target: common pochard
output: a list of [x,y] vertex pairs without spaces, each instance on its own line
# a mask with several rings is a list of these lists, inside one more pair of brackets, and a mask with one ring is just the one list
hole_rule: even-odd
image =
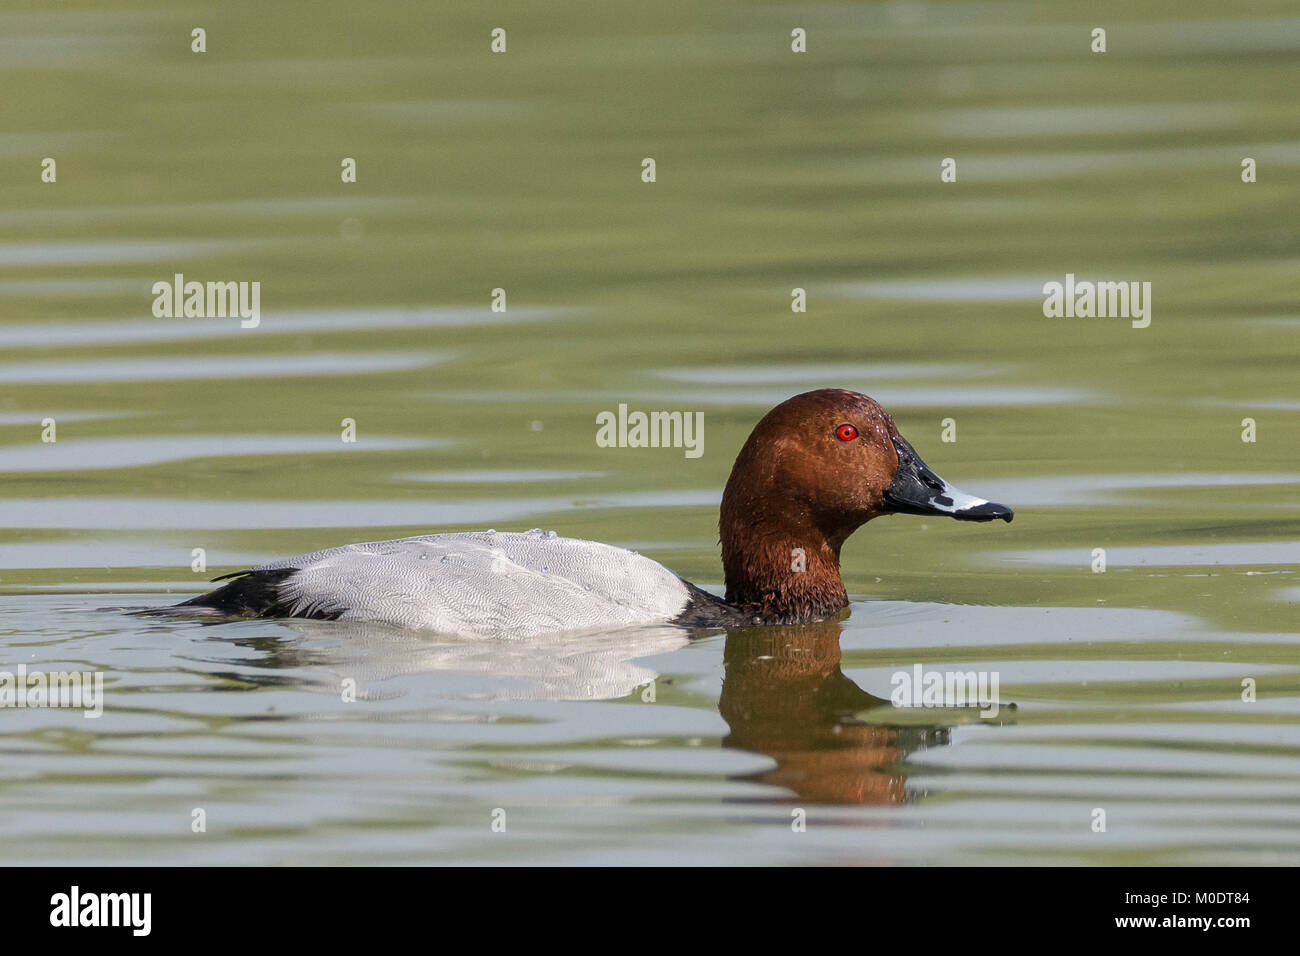
[[285,559],[218,578],[231,583],[176,606],[188,613],[365,621],[493,638],[530,637],[554,631],[659,624],[705,627],[804,623],[828,618],[849,604],[840,573],[840,551],[846,539],[865,522],[886,514],[943,515],[965,521],[1012,520],[1011,508],[960,492],[935,474],[899,434],[891,416],[872,398],[850,390],[822,389],[794,396],[772,409],[758,422],[738,455],[722,497],[719,527],[726,588],[725,600],[691,584],[657,562],[629,550],[543,531],[446,533],[347,545]]

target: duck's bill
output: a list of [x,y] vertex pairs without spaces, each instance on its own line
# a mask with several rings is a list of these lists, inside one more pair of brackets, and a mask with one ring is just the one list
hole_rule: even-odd
[[984,521],[1000,519],[1010,522],[1014,515],[1012,508],[959,491],[936,474],[926,465],[908,442],[898,435],[892,438],[898,456],[898,466],[894,480],[884,494],[885,507],[891,512],[921,515],[945,515],[959,520]]

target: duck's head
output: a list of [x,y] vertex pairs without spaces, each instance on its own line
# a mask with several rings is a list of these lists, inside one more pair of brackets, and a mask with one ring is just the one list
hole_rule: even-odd
[[778,604],[809,589],[826,593],[809,598],[813,604],[839,600],[844,590],[838,574],[839,548],[852,532],[872,518],[893,513],[940,516],[970,521],[1013,520],[1011,508],[957,490],[930,469],[898,431],[892,418],[876,401],[861,393],[840,389],[823,389],[796,395],[772,409],[756,425],[737,458],[723,495],[720,528],[729,599],[737,603]]

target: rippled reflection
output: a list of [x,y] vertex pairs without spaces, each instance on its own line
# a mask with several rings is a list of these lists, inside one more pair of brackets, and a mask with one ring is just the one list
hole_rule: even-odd
[[840,623],[836,619],[808,625],[752,628],[728,633],[724,655],[726,674],[718,708],[731,729],[723,745],[765,754],[777,761],[777,767],[751,775],[747,779],[788,788],[800,801],[851,804],[900,804],[910,799],[902,764],[913,751],[950,744],[948,727],[940,725],[899,727],[866,722],[855,715],[890,703],[861,689],[841,672]]

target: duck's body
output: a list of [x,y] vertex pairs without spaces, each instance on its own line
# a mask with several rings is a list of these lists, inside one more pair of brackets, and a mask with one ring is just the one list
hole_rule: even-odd
[[232,575],[228,585],[184,606],[268,617],[301,617],[384,623],[401,627],[496,638],[532,638],[547,632],[657,624],[722,625],[735,622],[723,601],[692,586],[664,566],[635,552],[601,543],[558,536],[555,532],[535,529],[524,533],[495,531],[437,534],[347,545],[288,558]]
[[964,520],[1012,519],[1011,509],[957,491],[933,473],[898,434],[891,417],[874,400],[853,391],[825,389],[796,396],[773,409],[759,422],[739,454],[724,492],[719,526],[727,588],[725,600],[696,587],[653,560],[621,548],[536,530],[524,533],[480,532],[430,535],[342,546],[285,559],[231,575],[230,584],[177,606],[192,611],[267,617],[307,617],[374,622],[484,637],[533,637],[550,632],[659,624],[710,626],[800,623],[824,619],[848,605],[839,570],[840,548],[849,535],[870,518],[889,513],[944,515]]

